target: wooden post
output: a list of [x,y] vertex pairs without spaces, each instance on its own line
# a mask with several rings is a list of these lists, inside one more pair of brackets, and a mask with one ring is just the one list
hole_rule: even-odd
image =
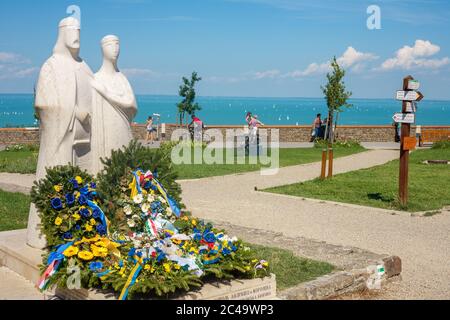
[[328,171],[328,178],[331,178],[333,175],[333,150],[331,147],[328,152],[329,152],[329,156]]
[[323,180],[325,179],[326,169],[327,154],[327,150],[325,149],[323,149],[322,152],[321,174],[320,178]]
[[[404,138],[410,136],[410,123],[401,123],[400,148],[400,157],[399,180],[399,201],[402,206],[406,206],[408,201],[408,183],[409,161],[409,150],[405,150],[404,145]],[[403,90],[406,91],[408,90],[408,81],[413,80],[413,76],[408,76],[403,79]],[[403,100],[402,105],[402,113],[406,113],[406,108],[407,102]]]

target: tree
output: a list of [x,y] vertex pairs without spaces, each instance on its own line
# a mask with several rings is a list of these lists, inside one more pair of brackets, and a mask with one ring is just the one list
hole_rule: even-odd
[[198,110],[202,110],[198,103],[194,103],[196,95],[195,90],[195,86],[196,82],[198,82],[203,79],[196,74],[195,70],[191,76],[190,80],[185,77],[182,78],[183,84],[179,88],[179,95],[183,98],[181,102],[177,104],[178,111],[179,117],[179,124],[181,125],[184,119],[187,121],[185,118],[188,115],[192,115]]
[[[322,86],[321,88],[325,96],[327,102],[328,112],[328,116],[329,122],[327,123],[326,134],[329,129],[330,131],[329,137],[329,141],[331,144],[334,140],[334,131],[333,127],[336,127],[339,113],[343,111],[342,108],[345,107],[347,108],[352,106],[351,104],[347,103],[347,101],[353,93],[347,91],[344,83],[343,79],[345,75],[345,70],[340,67],[337,61],[336,57],[334,57],[331,63],[332,71],[331,73],[327,73],[328,82],[325,87]],[[336,118],[333,117],[337,111]],[[333,122],[335,119],[335,125],[333,126]],[[330,128],[328,128],[328,123],[330,124]]]

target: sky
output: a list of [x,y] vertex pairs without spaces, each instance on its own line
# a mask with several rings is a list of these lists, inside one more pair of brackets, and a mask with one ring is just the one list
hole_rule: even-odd
[[[51,54],[57,35],[57,26],[60,20],[69,15],[66,10],[71,4],[80,7],[81,33],[81,56],[96,73],[102,62],[100,39],[109,33],[120,37],[121,49],[119,68],[128,78],[137,94],[177,95],[182,76],[189,76],[194,69],[202,78],[197,88],[198,95],[205,96],[291,97],[322,97],[321,86],[325,84],[330,60],[334,55],[346,71],[345,83],[355,98],[393,98],[396,90],[401,89],[403,77],[410,74],[421,82],[421,91],[427,99],[450,99],[450,1],[446,0],[263,0],[40,0],[1,0],[0,5],[0,93],[32,93],[41,66]],[[377,5],[380,20],[375,19],[371,5]]]

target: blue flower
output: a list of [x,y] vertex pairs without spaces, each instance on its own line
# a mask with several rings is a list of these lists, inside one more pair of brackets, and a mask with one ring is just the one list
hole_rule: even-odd
[[84,208],[79,211],[81,215],[85,218],[88,218],[90,215],[90,211],[86,208]]
[[96,183],[92,182],[91,181],[90,186],[93,190],[94,189],[96,188]]
[[233,245],[231,247],[232,251],[236,251],[237,249],[237,247]]
[[103,263],[99,261],[95,262],[91,262],[89,265],[89,269],[94,272],[98,271],[103,268]]
[[224,248],[222,251],[223,255],[225,255],[225,256],[230,254],[231,252],[228,248]]
[[80,230],[81,228],[81,226],[77,224],[76,226],[75,224],[75,230]]
[[72,183],[73,187],[73,188],[78,189],[79,187],[79,185],[77,181],[75,180],[77,179],[72,179],[68,182]]
[[216,238],[213,232],[209,232],[204,235],[204,237],[205,241],[209,243],[211,243],[215,242]]
[[157,262],[159,262],[163,260],[166,256],[165,254],[161,252],[161,253],[158,254],[157,258]]
[[133,257],[135,254],[136,249],[135,248],[131,248],[128,253],[128,256]]
[[104,226],[102,224],[98,224],[96,227],[97,232],[101,235],[102,235],[106,234],[106,230]]
[[65,196],[66,201],[68,205],[71,205],[75,202],[75,198],[73,194],[71,193],[67,193]]
[[81,205],[85,205],[87,203],[87,199],[85,195],[81,194],[78,200],[79,204]]
[[97,219],[100,218],[101,215],[99,210],[100,209],[96,208],[94,209],[92,214],[93,218]]
[[71,239],[73,237],[71,232],[65,232],[63,236],[65,240],[66,239]]
[[147,191],[150,187],[151,189],[151,181],[146,181],[146,183],[144,185],[144,189],[147,189]]
[[80,189],[80,193],[84,195],[87,195],[89,192],[88,188],[86,186]]
[[52,198],[51,200],[51,204],[54,209],[58,210],[62,209],[62,202],[60,198]]
[[196,241],[200,241],[202,238],[201,234],[197,233],[195,234],[194,235],[194,240]]

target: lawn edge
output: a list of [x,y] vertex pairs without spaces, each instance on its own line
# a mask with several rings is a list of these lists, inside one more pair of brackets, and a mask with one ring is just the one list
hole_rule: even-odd
[[367,206],[350,203],[319,199],[317,198],[311,198],[300,196],[296,196],[278,193],[261,190],[253,191],[254,192],[265,193],[281,197],[300,200],[304,201],[317,203],[321,203],[349,208],[360,209],[371,211],[378,211],[378,212],[390,215],[408,215],[412,217],[426,217],[425,214],[431,211],[439,211],[439,213],[442,213],[450,211],[450,206],[445,206],[441,208],[437,209],[430,209],[423,211],[405,211],[393,209],[388,209],[371,206]]

